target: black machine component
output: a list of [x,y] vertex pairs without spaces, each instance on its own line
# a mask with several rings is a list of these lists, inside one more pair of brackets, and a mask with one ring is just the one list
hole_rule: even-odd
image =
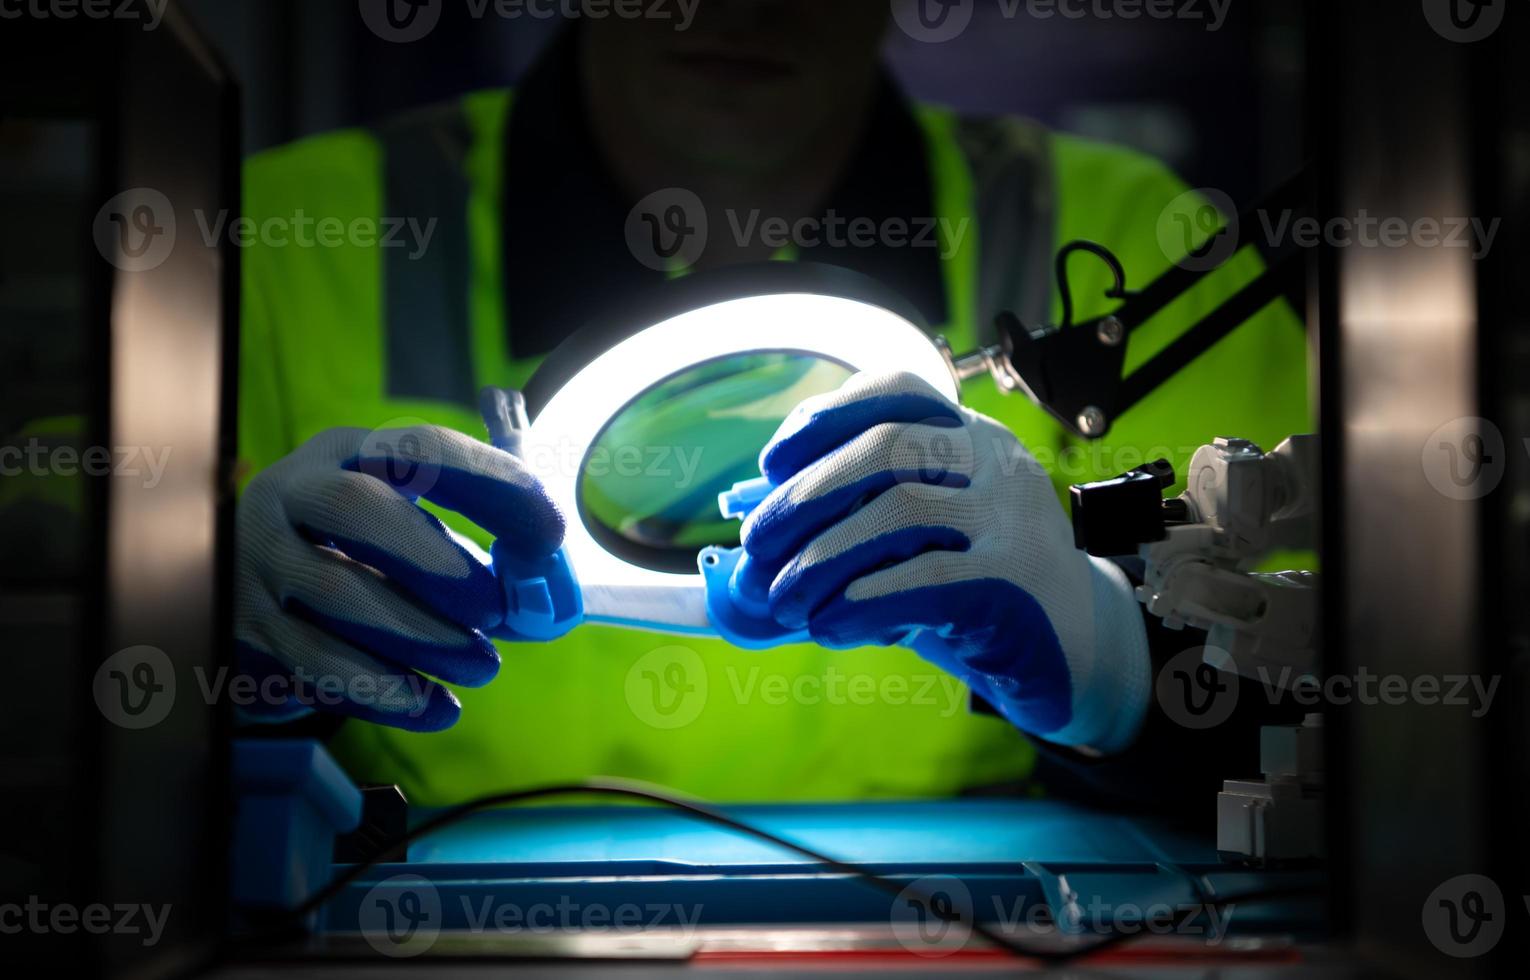
[[[1000,343],[974,358],[993,372],[1002,388],[1022,391],[1074,433],[1089,440],[1103,437],[1119,417],[1231,332],[1299,284],[1306,267],[1299,253],[1288,252],[1271,260],[1266,270],[1124,379],[1122,373],[1129,334],[1186,293],[1252,239],[1261,214],[1303,211],[1308,189],[1305,171],[1288,180],[1264,199],[1212,234],[1207,241],[1146,287],[1133,293],[1125,288],[1125,272],[1116,256],[1098,243],[1077,240],[1061,248],[1056,259],[1056,275],[1063,314],[1060,326],[1034,329],[1006,311],[996,319]],[[1109,314],[1074,325],[1073,295],[1068,281],[1068,261],[1078,252],[1092,255],[1109,265],[1116,283],[1104,296],[1124,302]],[[962,378],[981,371],[964,358],[952,366]]]
[[1165,539],[1167,525],[1186,522],[1188,516],[1184,500],[1164,500],[1162,494],[1176,479],[1172,464],[1161,458],[1113,478],[1069,487],[1075,546],[1096,557],[1108,557],[1135,554],[1139,545]]
[[388,784],[361,786],[362,802],[362,817],[358,828],[335,839],[334,860],[338,863],[358,864],[378,860],[388,844],[404,836],[408,829],[408,801],[400,787]]

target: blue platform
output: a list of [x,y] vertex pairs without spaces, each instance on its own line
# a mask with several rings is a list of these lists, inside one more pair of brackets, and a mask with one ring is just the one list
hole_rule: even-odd
[[[417,889],[414,879],[388,884],[395,875],[419,875],[435,886],[445,930],[471,928],[487,909],[668,904],[704,925],[885,922],[896,913],[894,897],[793,853],[674,812],[644,807],[596,806],[510,809],[480,813],[415,844],[407,861],[374,867],[333,902],[326,923],[331,931],[357,930],[359,907],[391,889]],[[819,851],[909,883],[929,875],[959,879],[978,918],[999,923],[1034,915],[1074,930],[1139,909],[1200,905],[1208,898],[1318,882],[1315,871],[1267,872],[1224,865],[1211,843],[1151,823],[1043,800],[954,800],[902,803],[731,806],[728,814]],[[1321,921],[1314,901],[1282,901],[1239,908],[1228,924],[1237,932],[1313,932]]]
[[[308,922],[324,934],[391,931],[400,915],[422,913],[436,931],[503,932],[522,930],[537,913],[573,928],[602,928],[622,909],[653,926],[706,926],[888,923],[908,914],[906,898],[800,855],[677,811],[653,807],[601,805],[496,809],[475,813],[414,843],[404,861],[370,867]],[[1312,898],[1240,903],[1214,924],[1205,911],[1211,900],[1275,888],[1316,887],[1322,880],[1318,871],[1257,871],[1221,863],[1211,841],[1157,823],[1045,800],[944,800],[896,803],[742,805],[723,808],[736,819],[953,904],[962,914],[1002,926],[1044,924],[1079,933],[1131,924],[1136,917],[1199,914],[1222,935],[1278,932],[1313,936],[1322,926],[1322,903]],[[235,752],[238,813],[234,869],[236,901],[243,907],[291,908],[346,869],[330,860],[335,836],[358,825],[361,795],[316,741],[239,740]],[[415,826],[434,815],[420,807],[410,814]],[[494,923],[507,914],[510,928]]]

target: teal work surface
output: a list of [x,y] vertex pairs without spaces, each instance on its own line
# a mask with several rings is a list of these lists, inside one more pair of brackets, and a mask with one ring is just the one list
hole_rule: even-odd
[[[674,811],[643,806],[506,808],[478,813],[413,844],[406,862],[378,865],[345,890],[329,907],[325,928],[331,932],[358,932],[380,908],[439,908],[441,929],[505,931],[609,926],[621,914],[653,926],[885,922],[900,914],[896,897],[792,852]],[[1321,884],[1317,871],[1258,871],[1220,863],[1211,842],[1147,821],[1040,800],[954,800],[900,803],[731,806],[728,815],[904,884],[952,896],[953,903],[983,921],[1053,923],[1066,930],[1091,931],[1174,910],[1186,917],[1214,898]],[[1317,932],[1322,911],[1315,900],[1289,899],[1246,903],[1224,922],[1238,932]]]

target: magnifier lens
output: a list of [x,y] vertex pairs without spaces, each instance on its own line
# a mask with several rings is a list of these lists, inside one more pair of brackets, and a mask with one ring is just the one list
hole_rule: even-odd
[[780,351],[761,351],[723,357],[684,369],[655,384],[618,412],[593,443],[583,463],[578,492],[581,519],[603,546],[633,563],[660,571],[694,572],[697,550],[710,545],[737,546],[740,522],[720,517],[716,497],[736,483],[759,476],[758,454],[792,408],[807,397],[836,389],[853,373],[847,366],[817,355]]

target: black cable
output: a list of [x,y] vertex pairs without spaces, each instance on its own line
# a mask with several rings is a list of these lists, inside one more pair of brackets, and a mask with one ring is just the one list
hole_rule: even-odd
[[1055,259],[1055,272],[1061,304],[1062,316],[1059,329],[1067,329],[1073,325],[1074,304],[1068,277],[1068,260],[1075,252],[1084,252],[1094,255],[1105,263],[1112,273],[1115,283],[1114,287],[1105,291],[1104,296],[1108,299],[1126,299],[1130,297],[1125,288],[1125,271],[1119,259],[1106,247],[1092,241],[1080,239],[1067,243],[1058,252]]
[[[924,906],[947,923],[966,928],[995,946],[1017,956],[1060,962],[1087,955],[1138,935],[1117,928],[1098,941],[1063,950],[1037,948],[1019,941],[957,910],[948,911],[919,890],[855,864],[837,859],[742,821],[712,807],[633,781],[601,779],[494,793],[446,809],[389,842],[369,859],[354,865],[294,909],[280,911],[245,909],[246,914],[276,924],[296,924],[334,898],[369,870],[404,853],[410,843],[484,809],[549,797],[583,794],[641,800],[665,806],[803,856],[896,897],[904,894],[923,902]],[[1269,888],[1224,898],[1208,903],[1217,907],[1276,898],[1317,894],[1317,888]]]

